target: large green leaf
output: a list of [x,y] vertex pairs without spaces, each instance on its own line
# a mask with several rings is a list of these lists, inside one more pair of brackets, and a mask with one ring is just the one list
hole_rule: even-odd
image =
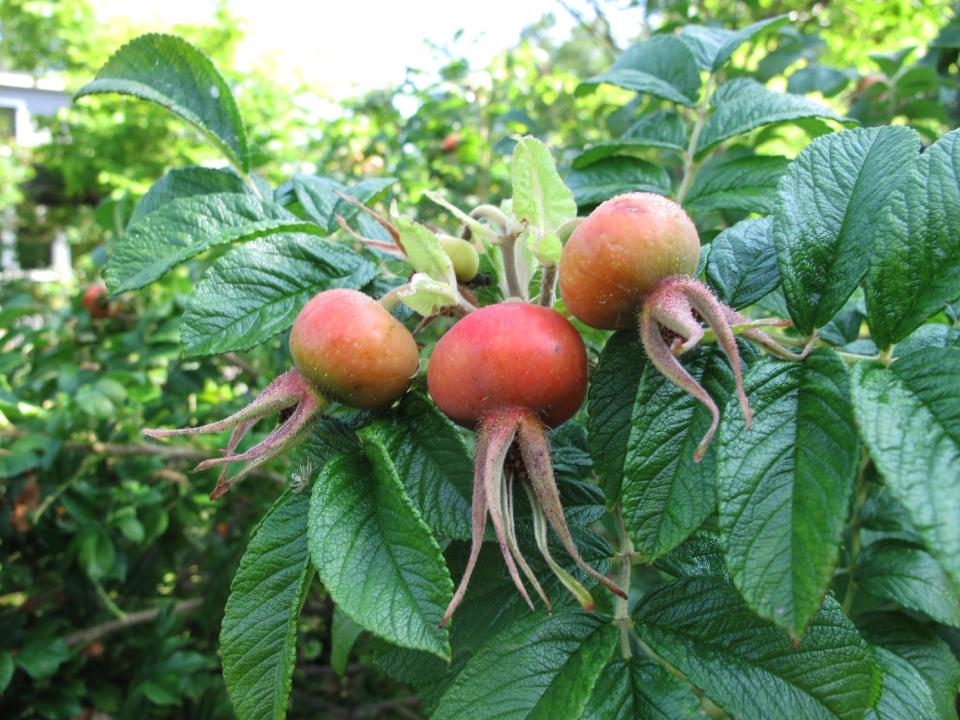
[[146,216],[113,245],[105,276],[109,290],[113,294],[142,287],[160,278],[173,267],[215,246],[285,232],[305,232],[317,235],[327,234],[314,223],[303,221],[272,202],[260,200],[252,195],[235,193],[218,193],[173,200]]
[[803,97],[769,90],[756,81],[746,78],[738,78],[719,86],[712,99],[713,111],[704,125],[695,152],[702,154],[722,141],[767,125],[811,118],[824,118],[842,122],[849,122],[828,108]]
[[683,672],[689,680],[731,716],[745,720],[763,720],[785,717],[795,720],[859,720],[877,697],[879,683],[865,642],[831,597],[813,619],[799,646],[794,649],[786,632],[753,614],[729,582],[717,577],[683,578],[657,588],[641,599],[633,613],[639,635],[660,655]]
[[593,163],[583,169],[570,171],[565,178],[566,183],[572,191],[578,206],[585,206],[598,204],[620,193],[645,191],[665,195],[670,192],[670,180],[664,168],[644,160],[628,157],[609,157]]
[[577,611],[563,611],[546,618],[539,614],[529,613],[505,627],[492,642],[481,648],[469,661],[441,698],[432,716],[432,720],[524,720],[580,717],[601,672],[616,646],[618,633],[606,617]]
[[555,161],[544,143],[532,137],[525,137],[520,139],[514,147],[511,164],[513,193],[511,209],[514,216],[519,220],[526,223],[528,231],[528,246],[533,254],[542,264],[551,265],[558,263],[561,249],[560,240],[556,233],[559,227],[577,216],[577,205],[571,192],[564,183],[556,169]]
[[875,596],[893,601],[902,607],[917,611],[943,624],[960,627],[960,598],[951,586],[949,579],[933,557],[923,550],[906,544],[890,541],[883,541],[869,546],[858,572],[861,587]]
[[171,169],[152,185],[136,204],[130,217],[129,224],[134,225],[150,213],[178,198],[221,193],[244,193],[248,191],[241,178],[232,171],[193,166],[189,167]]
[[755,218],[742,221],[720,233],[711,243],[706,266],[706,277],[711,286],[725,303],[737,309],[749,306],[772,292],[780,284],[780,278],[773,238],[773,218]]
[[[710,424],[709,410],[687,393],[668,381],[647,360],[635,340],[625,338],[625,332],[610,340],[603,352],[592,382],[589,401],[591,446],[597,470],[608,493],[608,502],[616,502],[616,494],[608,491],[618,488],[626,526],[638,552],[652,560],[669,551],[689,536],[716,509],[715,456],[711,449],[699,464],[693,460],[694,451]],[[721,405],[733,389],[733,376],[724,355],[715,347],[691,353],[683,358],[685,367]],[[623,373],[623,367],[636,366]]]
[[791,316],[797,328],[806,333],[827,323],[842,307],[867,271],[877,237],[888,230],[878,221],[903,173],[916,155],[919,141],[914,130],[901,126],[853,130],[821,137],[805,148],[791,164],[780,185],[778,206],[774,214],[774,235],[783,285]]
[[687,208],[696,212],[723,210],[769,214],[776,207],[777,185],[789,164],[786,158],[775,156],[757,156],[739,157],[705,165],[698,171],[683,204]]
[[743,44],[758,37],[768,31],[787,23],[787,15],[779,15],[757,21],[737,31],[702,25],[690,25],[683,27],[679,37],[689,45],[702,69],[715,73],[726,64],[734,52]]
[[700,712],[700,703],[693,691],[693,687],[684,683],[668,672],[660,665],[647,658],[635,650],[634,657],[627,661],[617,655],[604,669],[597,681],[589,701],[580,720],[635,720],[639,718],[658,720],[702,720],[703,716]]
[[375,199],[396,182],[395,178],[373,178],[362,181],[351,187],[329,178],[304,175],[293,175],[292,186],[297,199],[308,215],[330,234],[340,228],[336,216],[340,215],[347,223],[362,212],[361,208],[342,198],[337,192],[353,197],[360,203],[365,204]]
[[574,159],[572,168],[580,170],[604,158],[626,152],[653,147],[682,151],[686,145],[686,131],[682,120],[678,114],[671,111],[661,110],[644,115],[632,125],[616,140],[602,141],[595,144]]
[[408,393],[390,416],[374,424],[367,432],[375,434],[387,450],[410,498],[418,508],[421,515],[436,535],[450,538],[469,539],[471,535],[470,522],[473,476],[473,463],[472,456],[460,432],[433,404],[422,392],[415,390]]
[[232,582],[230,594],[225,608],[220,643],[224,680],[238,718],[242,720],[282,720],[286,714],[296,656],[297,620],[311,575],[306,536],[309,495],[288,493],[281,496],[255,529]]
[[700,90],[700,78],[695,57],[686,44],[674,35],[657,35],[627,49],[615,62],[609,71],[583,81],[577,88],[577,95],[589,92],[599,84],[606,83],[688,106],[694,105]]
[[865,283],[868,320],[875,343],[880,348],[904,338],[927,318],[960,296],[960,131],[955,130],[942,138],[916,159],[900,190],[890,198],[886,212],[880,215],[877,226],[884,230],[877,237]]
[[924,540],[928,550],[938,561],[951,579],[956,591],[960,590],[960,482],[960,365],[960,349],[932,347],[901,357],[888,368],[878,363],[856,363],[851,380],[854,409],[861,435],[875,464],[892,493],[906,508],[915,527]]
[[847,374],[843,362],[830,350],[817,350],[800,363],[767,359],[752,366],[745,379],[745,389],[753,411],[753,426],[747,431],[738,403],[726,404],[719,434],[717,485],[721,525],[725,539],[727,564],[734,581],[752,610],[799,636],[822,602],[836,562],[851,489],[859,464],[859,446],[850,405]]
[[324,466],[314,484],[308,528],[308,541],[311,557],[320,577],[335,603],[359,625],[374,634],[400,646],[427,651],[445,659],[451,658],[447,630],[437,627],[452,596],[452,582],[435,539],[408,497],[386,450],[376,433],[363,433],[364,454],[337,455]]
[[875,708],[868,713],[867,720],[957,720],[955,701],[960,680],[960,665],[947,644],[929,629],[900,615],[880,612],[858,620],[858,624],[883,675],[882,691]]
[[191,295],[181,324],[181,341],[187,354],[198,355],[240,350],[256,346],[289,328],[304,304],[319,292],[334,288],[361,288],[375,276],[376,269],[372,263],[349,248],[306,234],[290,233],[261,238],[233,249],[211,265]]
[[206,56],[183,39],[172,35],[148,34],[135,38],[117,50],[100,70],[93,81],[85,85],[75,94],[76,98],[99,93],[117,93],[135,96],[160,104],[192,123],[230,158],[232,162],[244,171],[249,169],[247,139],[237,106],[229,87]]

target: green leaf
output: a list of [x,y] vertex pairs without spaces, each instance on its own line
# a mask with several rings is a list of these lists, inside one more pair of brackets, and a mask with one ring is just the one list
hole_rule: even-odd
[[312,559],[321,579],[333,599],[356,623],[377,636],[402,647],[427,651],[449,661],[450,651],[447,630],[437,626],[452,596],[452,582],[435,539],[408,497],[381,439],[373,432],[361,431],[365,455],[343,455],[335,457],[325,465],[314,484],[310,510],[308,541]]
[[592,694],[580,720],[634,720],[638,718],[649,718],[657,720],[702,720],[703,716],[700,712],[700,703],[691,687],[669,673],[660,665],[643,656],[637,647],[630,661],[617,657],[606,666],[597,681]]
[[791,164],[780,185],[778,206],[774,214],[774,234],[781,277],[791,316],[797,328],[806,334],[825,324],[839,311],[866,273],[878,236],[887,231],[885,225],[877,221],[904,171],[916,155],[918,140],[915,131],[903,126],[851,130],[818,138],[805,148]]
[[338,676],[343,677],[346,671],[350,653],[356,641],[363,632],[363,628],[352,621],[339,607],[335,607],[333,615],[331,633],[330,664]]
[[960,296],[960,130],[946,135],[916,158],[900,190],[890,198],[886,212],[880,215],[877,226],[884,230],[877,237],[865,283],[868,323],[877,346],[882,348],[905,337],[927,318]]
[[271,718],[281,720],[286,714],[296,656],[297,620],[312,574],[309,565],[306,534],[309,499],[307,495],[287,493],[281,496],[256,527],[232,582],[224,614],[220,643],[224,680],[239,720]]
[[774,17],[763,19],[736,31],[701,25],[689,25],[682,28],[679,37],[686,42],[695,56],[700,67],[705,71],[715,72],[724,66],[733,54],[741,45],[758,37],[767,32],[787,23],[787,15],[779,15]]
[[686,106],[693,106],[699,94],[701,81],[695,57],[687,45],[680,38],[670,35],[658,35],[630,47],[617,59],[609,71],[583,81],[577,88],[577,94],[582,95],[590,92],[601,83],[611,84],[625,89],[648,94]]
[[483,646],[470,660],[441,698],[432,716],[433,720],[461,719],[482,720],[530,720],[580,717],[598,678],[616,645],[617,632],[609,620],[599,615],[567,610],[546,618],[539,613],[529,613],[503,628],[494,641]]
[[215,246],[285,232],[303,232],[319,235],[327,234],[314,223],[303,221],[272,202],[260,200],[251,195],[232,193],[219,193],[173,200],[128,229],[127,233],[113,246],[105,276],[111,295],[140,288],[158,279],[175,266]]
[[671,111],[662,110],[647,114],[627,129],[619,139],[599,142],[575,158],[572,165],[574,169],[580,170],[597,161],[610,156],[652,147],[681,151],[685,149],[687,141],[685,128],[682,120],[678,114]]
[[585,206],[598,204],[620,193],[645,191],[665,195],[670,192],[670,181],[665,169],[661,166],[639,159],[626,157],[611,157],[596,162],[581,170],[573,170],[566,175],[565,182],[572,191],[578,206]]
[[396,183],[395,178],[373,178],[362,181],[351,187],[345,185],[330,178],[304,175],[293,175],[292,185],[298,201],[309,216],[330,234],[340,229],[335,216],[340,215],[348,223],[363,212],[360,208],[340,197],[337,191],[353,197],[362,204],[366,204],[377,198],[388,188]]
[[100,579],[108,575],[113,568],[116,558],[115,547],[107,533],[99,530],[88,528],[81,532],[77,539],[78,545],[78,559],[85,572],[93,579]]
[[400,235],[400,241],[411,264],[415,270],[428,276],[432,279],[449,286],[456,287],[456,279],[453,266],[450,258],[444,251],[437,236],[431,230],[409,218],[399,215],[392,220]]
[[956,470],[960,461],[960,348],[934,348],[920,350],[900,358],[888,368],[876,363],[858,363],[854,365],[851,382],[854,410],[860,432],[873,461],[895,498],[902,503],[930,553],[936,558],[952,581],[955,591],[960,591],[960,477]]
[[829,66],[814,64],[799,69],[790,75],[787,87],[788,92],[802,95],[814,92],[819,92],[825,97],[831,97],[836,95],[844,89],[850,82],[848,75],[842,71]]
[[[638,551],[649,561],[661,556],[686,539],[716,509],[715,456],[711,449],[699,464],[693,460],[694,451],[710,423],[709,410],[687,393],[668,381],[646,359],[633,333],[620,333],[608,341],[592,379],[589,402],[591,447],[596,468],[608,493],[608,503],[616,502],[618,489],[626,527]],[[734,387],[733,376],[725,358],[715,347],[684,356],[683,363],[692,376],[704,385],[721,406]]]
[[514,146],[512,158],[512,213],[518,220],[527,222],[527,243],[531,252],[542,265],[553,266],[559,262],[560,246],[557,242],[552,246],[547,241],[547,237],[554,237],[561,225],[577,216],[577,205],[571,192],[564,183],[556,169],[554,160],[545,144],[533,137],[523,137]]
[[242,194],[248,191],[241,178],[235,173],[229,170],[222,170],[203,167],[172,168],[151,186],[135,205],[129,220],[131,226],[139,222],[147,215],[170,202],[179,198],[222,193],[237,193]]
[[261,238],[233,249],[214,262],[194,288],[181,323],[181,341],[187,354],[200,355],[242,350],[259,345],[289,328],[304,304],[319,292],[335,288],[360,289],[374,277],[376,269],[372,263],[349,248],[301,233],[290,233]]
[[883,675],[883,683],[880,696],[875,708],[867,713],[868,720],[899,720],[906,718],[921,720],[956,720],[955,700],[960,680],[960,665],[947,644],[930,629],[899,615],[888,613],[877,613],[858,620],[858,624]]
[[878,597],[890,600],[901,606],[924,614],[938,622],[955,627],[960,627],[960,598],[951,586],[947,576],[931,555],[921,549],[893,541],[883,541],[869,545],[857,575],[862,589]]
[[704,165],[697,173],[689,192],[684,201],[685,207],[696,212],[706,212],[720,210],[761,213],[766,214],[773,212],[776,206],[777,186],[789,163],[786,158],[775,156],[746,156]]
[[769,90],[756,81],[746,78],[737,78],[720,86],[712,97],[713,110],[703,127],[696,150],[699,156],[722,141],[768,125],[812,118],[823,118],[845,123],[852,122],[824,106],[799,96]]
[[367,432],[374,434],[385,447],[406,489],[407,494],[417,507],[421,515],[437,536],[465,539],[471,538],[470,519],[473,477],[473,463],[472,456],[460,432],[421,391],[415,389],[407,393],[389,417],[374,424]]
[[638,634],[660,655],[684,673],[690,681],[730,715],[745,720],[788,717],[792,720],[859,720],[877,696],[879,683],[865,642],[831,597],[813,619],[799,646],[794,650],[787,634],[773,624],[754,616],[730,583],[718,577],[683,578],[652,590],[639,602],[634,612]]
[[58,638],[30,639],[20,650],[15,659],[17,665],[23,670],[34,680],[42,680],[53,676],[62,663],[68,660],[70,656],[70,651],[64,639]]
[[0,696],[4,692],[9,685],[13,675],[15,668],[13,657],[8,651],[0,651]]
[[768,217],[743,220],[722,232],[712,241],[706,267],[707,280],[723,302],[737,309],[751,305],[772,292],[781,283],[773,238],[773,219]]
[[183,39],[172,35],[146,34],[133,39],[115,52],[97,74],[95,79],[78,90],[74,98],[101,93],[116,93],[130,95],[160,104],[194,125],[236,165],[246,172],[249,168],[247,139],[237,106],[229,87],[206,56]]
[[845,365],[831,350],[816,350],[801,363],[767,359],[752,366],[745,379],[745,389],[753,411],[753,425],[747,432],[738,403],[728,403],[724,409],[719,434],[717,485],[720,509],[720,524],[725,537],[727,566],[736,585],[753,611],[789,630],[792,636],[799,636],[820,605],[836,564],[851,488],[859,463],[859,446],[850,405]]

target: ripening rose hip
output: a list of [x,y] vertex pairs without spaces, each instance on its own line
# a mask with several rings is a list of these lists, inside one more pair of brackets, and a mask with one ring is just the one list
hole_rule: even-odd
[[102,284],[95,284],[87,288],[82,297],[82,303],[94,319],[103,319],[109,317],[111,313],[111,307],[107,290]]
[[549,609],[551,603],[520,551],[514,527],[513,490],[518,482],[527,493],[534,513],[535,538],[540,551],[552,571],[585,608],[593,608],[593,600],[586,588],[550,556],[546,527],[551,526],[574,562],[622,597],[625,592],[582,560],[567,525],[552,469],[548,430],[574,416],[584,400],[587,386],[587,360],[584,344],[578,332],[563,316],[548,307],[508,301],[466,314],[439,340],[431,355],[428,371],[428,391],[440,409],[458,424],[477,430],[477,437],[472,510],[472,547],[466,570],[441,623],[448,621],[463,598],[483,542],[486,520],[489,514],[512,581],[532,609],[531,600],[520,577],[521,570]]
[[[254,401],[236,413],[220,421],[193,428],[143,430],[145,435],[155,438],[232,430],[224,456],[201,462],[195,470],[224,466],[211,498],[218,497],[255,468],[303,439],[315,418],[334,400],[356,408],[372,409],[390,405],[406,391],[418,367],[419,352],[412,334],[376,301],[355,290],[335,289],[319,293],[303,307],[294,322],[290,335],[290,351],[296,367],[282,374],[267,386]],[[285,410],[290,414],[266,439],[243,453],[233,454],[243,436],[259,419]],[[227,479],[228,464],[248,461],[242,470]]]
[[634,326],[644,297],[653,291],[664,278],[677,275],[691,275],[696,271],[700,253],[700,242],[696,227],[680,206],[667,198],[649,193],[631,193],[612,198],[599,206],[572,233],[563,251],[559,277],[560,292],[570,313],[590,326],[605,329],[622,329]]
[[[700,241],[694,224],[677,202],[651,193],[629,193],[612,198],[598,206],[572,233],[562,253],[559,278],[560,292],[569,311],[585,324],[602,329],[628,328],[637,324],[646,356],[668,379],[691,394],[711,411],[712,422],[693,455],[699,462],[708,448],[720,421],[719,408],[703,387],[684,368],[675,357],[695,346],[703,337],[702,319],[712,328],[734,371],[738,399],[749,429],[753,416],[743,388],[741,363],[732,326],[746,324],[750,321],[719,301],[707,287],[693,277],[699,263]],[[758,328],[747,328],[739,334],[762,345],[779,358],[801,360],[812,348],[812,341],[800,356],[789,352]],[[664,332],[674,336],[669,344],[664,338]]]

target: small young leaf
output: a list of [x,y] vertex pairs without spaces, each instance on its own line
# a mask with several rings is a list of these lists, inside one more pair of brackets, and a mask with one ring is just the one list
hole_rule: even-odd
[[599,84],[606,83],[637,92],[644,93],[686,106],[693,106],[699,94],[701,82],[696,59],[686,43],[674,35],[656,35],[650,39],[630,47],[617,59],[609,71],[583,81],[577,88],[577,94],[582,95],[592,91]]
[[960,627],[960,600],[942,569],[928,553],[921,549],[893,541],[884,541],[869,545],[859,572],[861,588],[878,597],[890,600],[901,606],[924,614],[938,622],[955,627]]
[[769,90],[754,80],[747,78],[738,78],[719,86],[712,99],[713,111],[705,123],[695,151],[701,155],[722,141],[768,125],[812,118],[823,118],[845,123],[852,122],[824,106],[799,96]]
[[289,328],[303,305],[318,292],[335,288],[360,289],[374,277],[376,269],[367,259],[350,249],[310,235],[290,233],[261,238],[236,248],[214,262],[197,284],[189,300],[181,325],[181,341],[187,354],[200,355],[242,350],[258,345]]
[[661,656],[678,668],[715,703],[732,716],[746,720],[765,720],[786,716],[794,720],[859,720],[876,699],[880,684],[866,644],[833,598],[827,598],[796,650],[783,630],[753,614],[730,583],[718,577],[694,577],[681,579],[659,587],[644,596],[633,612],[638,634]]
[[306,532],[309,497],[305,494],[286,493],[279,498],[255,529],[232,582],[225,610],[220,640],[224,680],[239,720],[282,720],[286,715],[296,654],[297,620],[311,576],[307,548]]
[[[527,244],[532,254],[543,265],[552,266],[557,264],[561,247],[555,233],[559,227],[577,216],[577,205],[571,192],[564,183],[556,169],[555,163],[546,145],[532,136],[520,139],[514,147],[512,159],[512,212],[517,219],[527,223]],[[551,237],[557,241],[552,244],[547,240]]]
[[303,221],[275,203],[260,200],[249,194],[218,193],[173,200],[146,216],[138,224],[131,226],[123,237],[114,245],[105,275],[111,295],[140,288],[158,279],[175,266],[215,246],[285,232],[304,232],[316,235],[327,235],[324,231],[312,222]]
[[314,484],[308,528],[308,541],[311,557],[321,579],[334,601],[361,627],[401,647],[428,651],[446,660],[451,658],[447,630],[437,627],[452,596],[453,586],[437,543],[408,497],[382,441],[371,433],[362,431],[364,454],[336,456],[324,466]]
[[459,300],[455,287],[449,283],[435,280],[424,273],[415,273],[409,282],[398,290],[397,295],[402,302],[416,312],[425,317],[435,315],[440,312],[443,308],[456,306]]
[[85,85],[75,94],[75,98],[101,93],[117,93],[135,96],[160,104],[192,123],[239,167],[245,172],[250,168],[246,135],[236,103],[229,87],[206,56],[183,39],[172,35],[147,34],[135,38],[117,50],[100,70],[93,81]]
[[422,273],[442,284],[456,287],[456,279],[452,263],[449,256],[445,253],[438,238],[431,230],[409,218],[398,215],[391,220],[400,233],[401,243],[412,266],[418,273]]
[[775,156],[747,156],[706,164],[698,172],[688,194],[684,200],[684,207],[697,212],[704,212],[720,210],[766,213],[773,212],[776,205],[776,194],[777,186],[789,163],[786,158]]
[[842,361],[830,350],[817,350],[800,363],[766,359],[752,366],[745,379],[745,389],[753,411],[753,425],[747,432],[739,406],[732,402],[725,406],[719,434],[717,483],[728,570],[752,610],[799,636],[822,602],[836,562],[852,484],[858,468],[859,446],[850,406],[846,370]]
[[960,453],[960,348],[933,348],[918,351],[900,358],[888,368],[878,363],[858,363],[854,365],[851,380],[853,404],[860,433],[880,474],[896,499],[902,503],[930,553],[936,558],[952,581],[954,590],[960,592],[960,477],[957,471]]
[[877,234],[875,251],[869,255],[869,267],[864,286],[866,295],[868,320],[876,345],[882,348],[905,337],[930,316],[960,296],[960,131],[955,130],[942,138],[916,158],[900,190],[891,197],[885,213],[872,219],[883,231]]
[[914,130],[900,126],[851,130],[818,138],[805,148],[791,164],[780,185],[778,206],[774,214],[774,234],[781,277],[792,319],[799,330],[808,333],[825,324],[839,311],[866,273],[877,238],[887,230],[878,220],[905,169],[910,167],[918,148],[918,138]]
[[478,650],[443,695],[431,717],[435,720],[487,720],[512,718],[530,720],[580,717],[601,672],[616,646],[617,632],[607,619],[598,615],[566,610],[545,618],[541,613],[529,613],[505,627],[492,642]]
[[757,218],[744,220],[720,233],[712,242],[706,269],[707,280],[723,302],[737,309],[751,305],[770,293],[779,285],[780,279],[773,237],[773,218]]
[[581,170],[574,170],[567,174],[565,182],[572,191],[578,206],[596,205],[620,193],[645,191],[665,195],[670,192],[670,181],[665,169],[661,166],[639,159],[626,157],[610,157],[596,162]]

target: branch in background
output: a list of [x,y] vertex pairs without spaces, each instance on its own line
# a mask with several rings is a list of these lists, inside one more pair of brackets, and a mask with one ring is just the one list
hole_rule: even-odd
[[[65,641],[68,646],[85,645],[106,636],[130,627],[151,622],[162,612],[163,607],[128,613],[121,619],[114,620],[66,635]],[[196,598],[177,602],[173,607],[173,611],[179,614],[189,613],[199,608],[202,604],[202,599]]]
[[560,5],[583,27],[598,40],[611,49],[614,54],[620,54],[620,49],[611,32],[611,26],[597,3],[593,1],[589,2],[597,17],[593,21],[589,21],[581,12],[564,0],[557,0]]
[[251,363],[232,352],[223,354],[222,358],[231,364],[255,378],[260,377],[260,372],[258,368]]

